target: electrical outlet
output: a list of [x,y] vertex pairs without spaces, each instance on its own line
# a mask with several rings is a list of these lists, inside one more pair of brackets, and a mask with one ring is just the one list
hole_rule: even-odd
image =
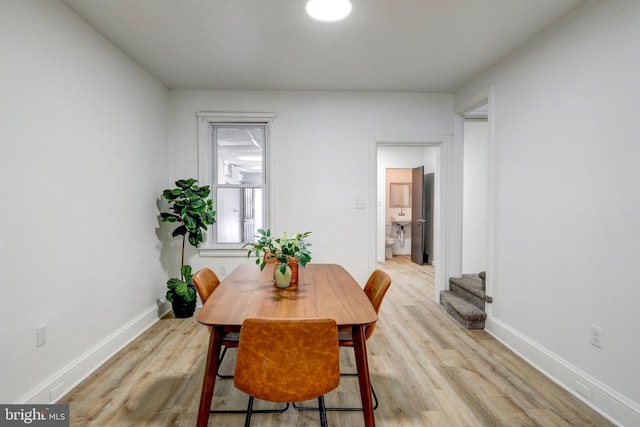
[[603,329],[600,327],[592,324],[591,326],[590,333],[590,341],[593,346],[600,348],[604,348],[603,333]]
[[47,336],[46,325],[42,325],[36,329],[37,343],[37,347],[41,347],[43,345],[47,342]]

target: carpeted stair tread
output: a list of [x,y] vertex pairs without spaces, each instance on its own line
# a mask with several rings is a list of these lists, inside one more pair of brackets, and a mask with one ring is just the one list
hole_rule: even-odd
[[471,288],[482,290],[483,288],[483,281],[478,275],[470,274],[463,274],[462,277],[454,277],[450,278],[450,281],[454,281],[466,287],[467,286]]
[[456,311],[464,317],[470,320],[486,320],[486,312],[480,309],[471,303],[467,301],[450,291],[444,290],[441,294],[441,299],[443,298],[451,305],[456,309]]
[[440,301],[447,312],[451,315],[459,322],[468,329],[484,329],[485,321],[487,316],[485,312],[477,307],[473,304],[467,301],[450,291],[445,290],[440,293]]
[[450,284],[454,284],[460,287],[476,296],[482,300],[484,300],[486,295],[483,281],[479,277],[470,275],[463,275],[462,277],[456,278],[450,278]]
[[475,278],[480,279],[484,282],[486,281],[486,273],[487,272],[483,271],[479,273],[468,274],[464,274],[461,276],[466,277],[471,277]]
[[471,274],[463,274],[462,277],[453,277],[448,280],[450,289],[452,284],[458,286],[464,290],[479,298],[480,301],[485,301],[481,304],[475,304],[484,310],[484,302],[493,302],[493,298],[487,295],[485,291],[486,291],[484,279],[480,279],[479,275]]
[[449,290],[442,291],[440,294],[440,303],[451,316],[468,329],[484,329],[485,323],[487,316],[485,309],[485,303],[492,303],[492,298],[486,294],[486,272],[483,271],[477,274],[464,274],[460,277],[449,279]]

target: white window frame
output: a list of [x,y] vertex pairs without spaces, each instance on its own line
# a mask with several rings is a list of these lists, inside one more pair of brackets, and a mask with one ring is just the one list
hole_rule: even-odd
[[[234,123],[242,124],[247,123],[262,123],[266,124],[264,200],[265,210],[264,227],[269,228],[273,210],[273,203],[272,194],[274,146],[273,141],[275,113],[243,112],[200,112],[196,113],[198,124],[198,178],[200,186],[209,185],[213,190],[213,171],[214,167],[213,156],[213,145],[211,128],[213,124]],[[205,238],[199,249],[200,256],[230,257],[246,256],[246,250],[241,248],[244,243],[230,244],[216,244],[213,239],[213,227],[209,227],[209,229],[205,234]]]

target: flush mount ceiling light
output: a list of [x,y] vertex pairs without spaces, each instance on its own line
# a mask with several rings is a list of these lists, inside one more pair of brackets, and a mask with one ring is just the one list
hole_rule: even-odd
[[307,2],[306,9],[307,13],[312,17],[318,20],[325,21],[336,21],[345,18],[351,12],[352,6],[349,0],[310,0]]

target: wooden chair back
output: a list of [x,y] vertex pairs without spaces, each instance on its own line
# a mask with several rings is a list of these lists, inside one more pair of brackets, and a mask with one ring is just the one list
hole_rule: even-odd
[[[391,279],[388,274],[381,270],[377,269],[370,276],[365,286],[364,291],[376,312],[378,314],[384,297],[389,288],[391,283]],[[365,339],[369,339],[375,328],[376,322],[366,327],[365,335]]]
[[264,319],[252,318],[245,320],[242,326],[235,371],[234,384],[240,390],[254,397],[273,402],[297,402],[319,397],[336,388],[340,380],[338,335],[336,322],[332,319]]
[[197,272],[192,276],[192,280],[201,300],[203,305],[207,300],[220,283],[218,276],[209,268],[205,267]]

